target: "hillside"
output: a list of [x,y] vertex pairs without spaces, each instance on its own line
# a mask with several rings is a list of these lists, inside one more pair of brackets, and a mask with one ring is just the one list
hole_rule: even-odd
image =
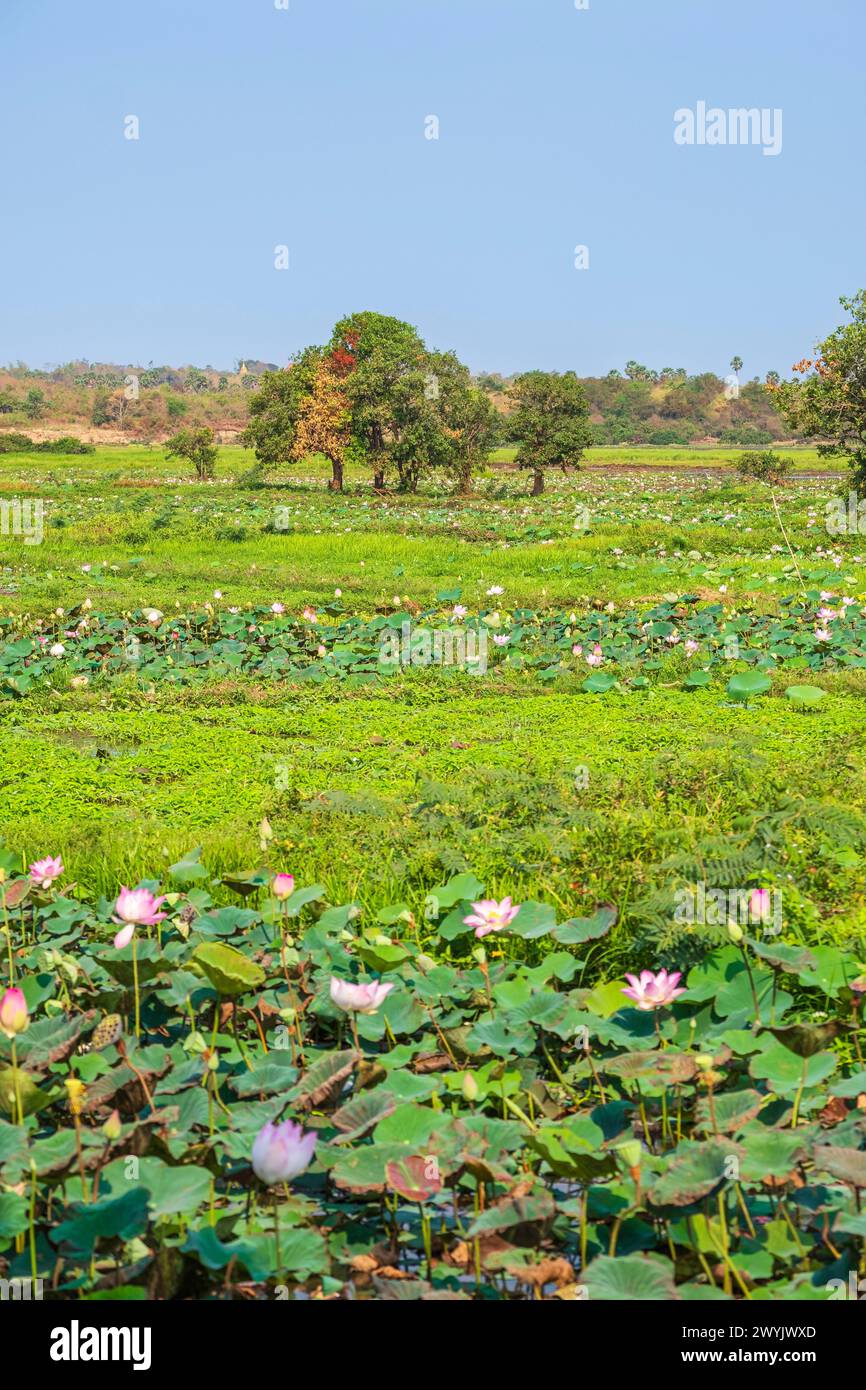
[[[19,363],[0,370],[0,430],[24,431],[37,441],[73,434],[90,443],[163,442],[182,425],[207,425],[214,429],[220,443],[236,443],[246,424],[249,399],[263,370],[276,370],[276,364],[248,359],[229,372],[213,368],[121,365],[72,362],[51,371],[38,371]],[[756,378],[738,386],[736,393],[712,372],[691,376],[668,368],[659,373],[630,362],[624,375],[618,372],[582,379],[591,407],[596,443],[666,446],[714,444],[752,446],[783,440],[790,436],[774,410],[764,384]],[[484,372],[476,378],[502,416],[502,443],[514,442],[508,423],[510,378]]]

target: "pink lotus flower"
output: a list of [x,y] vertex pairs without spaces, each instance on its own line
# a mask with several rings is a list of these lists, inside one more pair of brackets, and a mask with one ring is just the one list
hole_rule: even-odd
[[[145,887],[132,890],[122,886],[115,905],[115,914],[113,920],[118,924],[135,926],[142,925],[153,925],[165,918],[165,914],[158,911],[166,896],[155,897]],[[127,940],[131,938],[131,931]]]
[[295,880],[291,874],[281,873],[274,876],[271,887],[273,895],[280,901],[284,901],[290,897],[294,891]]
[[394,987],[393,983],[372,982],[363,984],[355,984],[332,976],[330,980],[330,996],[333,1003],[344,1012],[356,1012],[366,1014],[374,1013]]
[[302,615],[305,621],[312,623],[317,622],[317,613],[315,609],[307,605],[303,610]]
[[465,606],[459,604],[455,604],[452,610],[452,618],[456,620],[461,620],[467,616],[468,610]]
[[572,648],[572,653],[575,657],[582,655],[583,647],[579,644],[575,644]]
[[135,924],[131,923],[124,927],[116,935],[114,939],[114,945],[115,949],[121,950],[131,943],[135,930]]
[[50,887],[54,879],[60,877],[64,871],[62,858],[59,854],[56,858],[48,857],[34,862],[30,865],[28,871],[31,879],[37,887],[45,889]]
[[25,997],[22,991],[15,986],[6,990],[0,1002],[0,1029],[10,1040],[27,1028],[29,1021],[29,1014]]
[[305,1171],[312,1161],[317,1140],[316,1132],[305,1132],[299,1124],[286,1121],[281,1124],[268,1123],[261,1129],[253,1143],[251,1154],[252,1166],[257,1177],[267,1186],[290,1181]]
[[760,922],[769,920],[772,913],[771,895],[769,889],[754,889],[749,896],[748,905],[749,917],[752,922]]
[[603,664],[604,658],[600,645],[596,643],[592,652],[587,655],[585,659],[587,664],[592,667],[598,667]]
[[831,641],[831,633],[825,628],[817,627],[815,630],[815,636],[818,641],[823,643]]
[[510,640],[510,636],[508,635],[495,634],[493,638],[494,644],[497,646],[502,647],[508,644]]
[[513,906],[511,898],[507,896],[500,902],[493,900],[483,900],[472,904],[473,913],[463,919],[464,925],[475,927],[475,936],[480,939],[491,933],[507,929],[520,910],[520,906]]
[[636,1002],[639,1009],[646,1011],[655,1009],[671,1003],[679,996],[686,992],[684,988],[676,988],[681,976],[681,972],[674,972],[668,975],[667,970],[663,969],[656,974],[648,970],[642,971],[639,979],[632,974],[626,974],[630,987],[623,987],[622,992]]
[[285,611],[285,605],[278,601],[271,605],[271,612],[277,615],[283,614]]
[[684,648],[685,653],[690,656],[695,654],[699,648],[699,643],[693,639],[690,638],[685,641]]

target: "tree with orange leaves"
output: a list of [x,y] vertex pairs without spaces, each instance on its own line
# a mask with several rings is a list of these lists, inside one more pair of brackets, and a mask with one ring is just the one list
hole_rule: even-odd
[[291,454],[292,459],[300,461],[312,454],[322,454],[330,461],[332,468],[331,490],[341,491],[343,487],[343,472],[346,453],[351,443],[351,415],[349,401],[341,383],[345,375],[340,362],[334,360],[335,354],[331,353],[321,357],[314,370],[310,390],[299,401]]

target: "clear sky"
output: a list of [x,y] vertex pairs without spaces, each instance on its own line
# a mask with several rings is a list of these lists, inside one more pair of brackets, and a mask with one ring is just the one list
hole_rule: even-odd
[[[601,374],[633,357],[647,364],[724,372],[739,353],[746,377],[789,366],[842,317],[837,298],[866,285],[866,82],[866,1],[848,0],[591,0],[580,10],[573,0],[287,0],[156,0],[0,0],[2,170],[0,360],[39,366],[81,356],[98,361],[229,366],[245,355],[282,363],[300,346],[325,339],[338,316],[369,307],[415,323],[432,346],[455,349],[472,368],[509,373],[536,367]],[[760,145],[677,145],[674,111],[707,107],[782,110],[782,152],[765,156]],[[589,270],[574,269],[577,245],[589,247]],[[275,269],[277,246],[288,246],[289,270]],[[127,116],[138,117],[139,139],[125,139]],[[430,115],[439,119],[439,139],[426,139]]]

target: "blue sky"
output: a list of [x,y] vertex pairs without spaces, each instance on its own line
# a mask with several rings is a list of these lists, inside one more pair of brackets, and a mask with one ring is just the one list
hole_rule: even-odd
[[[842,317],[837,298],[864,286],[866,4],[855,0],[590,0],[586,11],[570,0],[290,0],[286,10],[267,0],[2,0],[0,122],[5,133],[0,231],[4,283],[0,322],[0,359],[38,366],[71,358],[225,366],[246,355],[282,363],[301,345],[325,339],[338,316],[366,307],[415,322],[431,346],[456,349],[472,368],[509,372],[537,367],[601,374],[633,357],[652,365],[724,372],[733,353],[743,357],[746,377],[789,366]],[[784,142],[777,158],[752,145],[677,146],[673,112],[698,104],[782,109]],[[289,247],[289,270],[274,269],[275,246]],[[575,246],[589,247],[589,270],[574,269]],[[128,115],[140,121],[139,140],[123,138]],[[439,139],[425,139],[425,118],[438,117]]]

